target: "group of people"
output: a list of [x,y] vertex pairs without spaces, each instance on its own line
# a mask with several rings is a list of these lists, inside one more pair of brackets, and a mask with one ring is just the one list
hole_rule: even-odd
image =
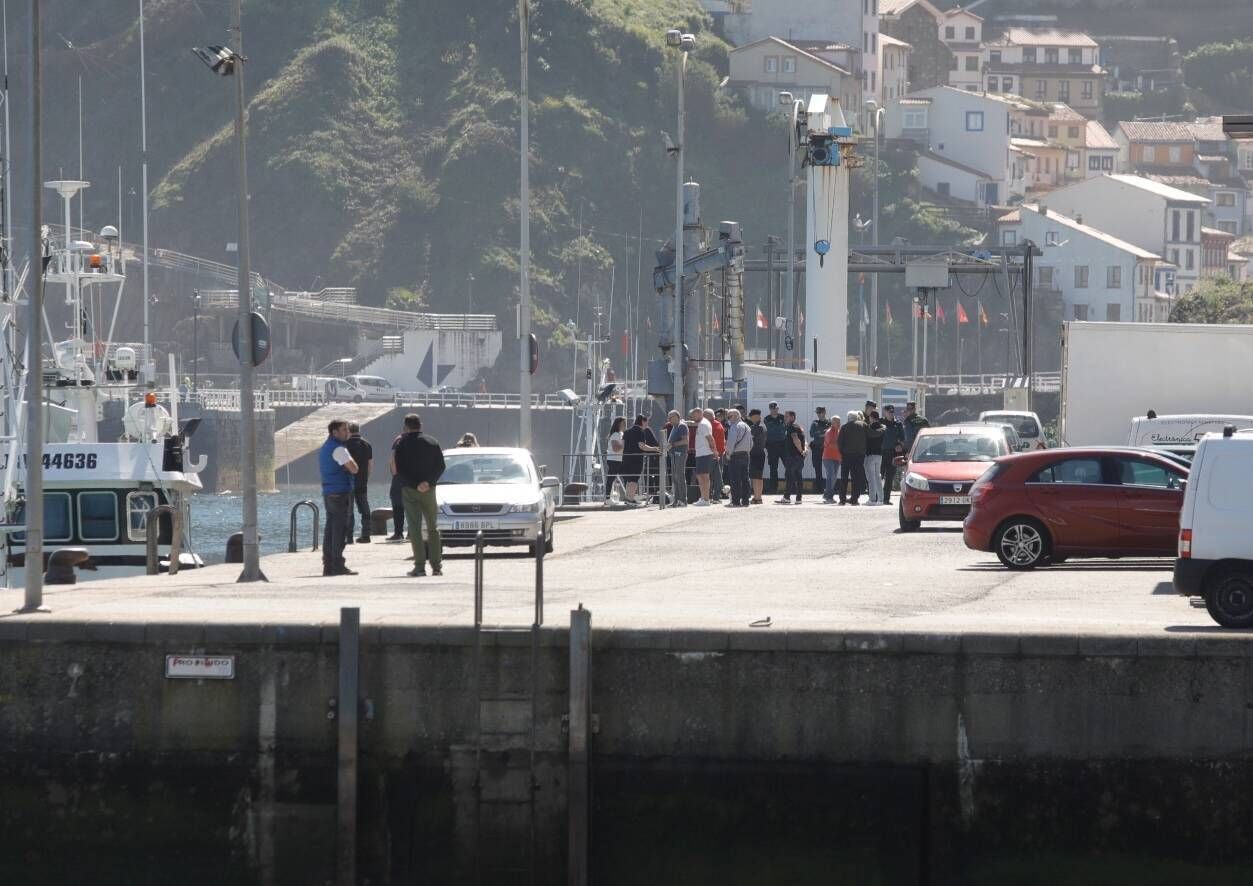
[[686,419],[677,411],[670,411],[659,442],[646,415],[638,415],[629,429],[621,416],[613,421],[606,447],[607,490],[621,482],[627,503],[637,503],[646,456],[666,451],[674,504],[684,507],[689,503],[689,471],[698,493],[692,505],[704,508],[722,502],[725,479],[730,492],[728,507],[746,507],[764,502],[766,467],[770,472],[770,493],[779,492],[779,468],[782,464],[784,487],[778,504],[800,504],[803,499],[803,467],[809,457],[824,503],[858,505],[863,495],[871,505],[889,505],[896,472],[895,458],[908,452],[918,431],[929,424],[912,401],[905,406],[903,419],[896,418],[894,405],[887,404],[880,413],[877,403],[868,400],[863,410],[849,411],[842,422],[838,417],[828,419],[825,407],[819,406],[806,434],[793,410],[780,411],[778,402],[771,401],[764,416],[759,408],[693,409]]
[[[361,436],[358,424],[335,418],[328,425],[328,437],[318,453],[325,519],[322,544],[323,576],[349,576],[358,574],[346,565],[344,554],[347,544],[371,542],[371,511],[368,498],[368,482],[374,459],[372,445]],[[391,495],[395,531],[388,540],[403,541],[406,521],[415,565],[408,575],[413,577],[424,576],[426,563],[430,563],[432,575],[442,575],[442,545],[437,523],[438,508],[435,489],[445,466],[442,447],[435,438],[422,432],[421,418],[415,414],[405,415],[401,432],[392,443],[389,464],[392,477]],[[361,534],[354,539],[354,506],[362,521]],[[457,446],[478,446],[472,434],[466,434]]]

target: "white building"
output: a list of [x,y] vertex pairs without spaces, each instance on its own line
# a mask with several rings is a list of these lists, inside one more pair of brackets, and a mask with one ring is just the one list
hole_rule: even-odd
[[982,91],[983,44],[983,18],[959,7],[946,11],[939,27],[941,41],[953,52],[952,67],[949,76],[949,85],[968,91]]
[[860,86],[851,71],[850,56],[857,55],[852,48],[841,45],[805,47],[771,36],[734,49],[729,54],[729,71],[728,86],[742,91],[750,106],[769,112],[779,107],[778,94],[787,90],[807,105],[811,95],[822,94],[838,97],[842,108],[859,108]]
[[886,34],[881,34],[879,38],[879,102],[883,106],[909,93],[908,73],[911,48],[909,44]]
[[1001,246],[1017,246],[1030,239],[1045,253],[1035,263],[1037,288],[1060,291],[1062,298],[1064,320],[1165,322],[1169,316],[1170,296],[1155,289],[1158,255],[1084,224],[1043,206],[1026,204],[997,221]]
[[1098,120],[1090,120],[1086,123],[1084,177],[1090,178],[1113,172],[1116,164],[1120,149],[1118,143]]
[[1090,178],[1058,189],[1049,194],[1047,204],[1050,209],[1096,228],[1161,257],[1175,267],[1179,294],[1194,289],[1200,277],[1203,211],[1211,200],[1138,176],[1117,174]]
[[920,181],[924,186],[942,196],[948,196],[979,205],[1007,204],[1012,196],[1025,194],[1023,154],[1011,145],[1010,116],[1016,104],[1002,97],[970,92],[948,86],[941,86],[912,93],[887,105],[885,128],[887,137],[912,139],[922,148],[918,163]]

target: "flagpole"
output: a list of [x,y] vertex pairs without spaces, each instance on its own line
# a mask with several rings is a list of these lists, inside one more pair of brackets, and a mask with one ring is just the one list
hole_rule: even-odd
[[980,379],[980,386],[982,386],[982,377],[983,373],[981,343],[981,334],[983,322],[983,311],[981,301],[977,301],[976,305],[978,310],[977,324],[976,328],[977,334],[977,339],[976,343],[977,349],[977,369]]

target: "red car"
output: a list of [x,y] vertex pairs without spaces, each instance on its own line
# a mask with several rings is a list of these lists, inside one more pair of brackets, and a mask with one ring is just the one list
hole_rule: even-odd
[[1010,453],[1004,432],[999,426],[983,425],[925,428],[919,432],[903,465],[899,511],[898,516],[901,530],[906,532],[918,529],[922,521],[962,521],[970,510],[971,489],[976,480],[992,467],[994,460]]
[[1066,448],[1019,454],[1000,459],[977,482],[971,494],[972,508],[964,523],[963,539],[970,549],[992,552],[1010,569],[1030,569],[1074,557],[1175,557],[1186,470],[1179,462],[1145,451],[1114,448]]

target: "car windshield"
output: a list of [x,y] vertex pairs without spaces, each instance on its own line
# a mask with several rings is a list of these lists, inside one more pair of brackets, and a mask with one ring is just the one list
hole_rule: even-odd
[[967,434],[939,434],[920,437],[910,460],[917,463],[936,462],[987,462],[1003,455],[1009,454],[1009,449],[1003,435]]
[[505,484],[528,483],[531,478],[526,464],[515,455],[498,454],[446,454],[446,468],[439,481],[440,485],[457,484]]
[[1035,438],[1039,436],[1039,428],[1035,420],[1030,417],[1016,416],[992,413],[985,416],[984,421],[1000,424],[1008,424],[1014,427],[1021,438]]

